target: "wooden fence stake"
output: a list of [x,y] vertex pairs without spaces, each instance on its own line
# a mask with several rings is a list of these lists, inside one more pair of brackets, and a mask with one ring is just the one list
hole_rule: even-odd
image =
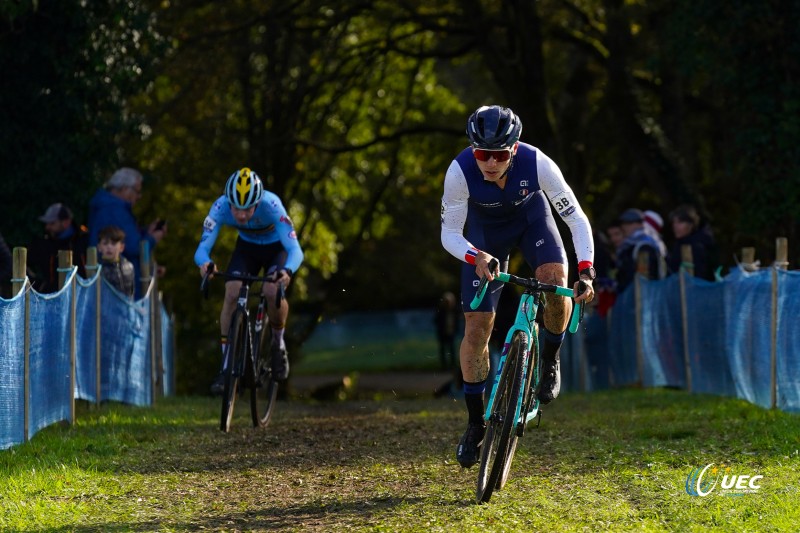
[[23,394],[23,420],[24,442],[28,442],[29,426],[29,418],[30,362],[30,304],[29,297],[26,285],[27,257],[27,249],[22,247],[15,247],[13,250],[12,298],[24,290],[24,296],[25,305],[24,316],[23,365],[24,371]]
[[771,408],[777,408],[777,337],[778,315],[779,277],[778,270],[785,270],[788,265],[788,240],[784,237],[778,237],[776,240],[776,249],[775,262],[772,271],[772,281],[771,302],[772,306],[771,321],[771,384]]
[[741,264],[745,271],[749,272],[753,272],[759,269],[755,262],[755,247],[743,247],[742,250],[742,257]]

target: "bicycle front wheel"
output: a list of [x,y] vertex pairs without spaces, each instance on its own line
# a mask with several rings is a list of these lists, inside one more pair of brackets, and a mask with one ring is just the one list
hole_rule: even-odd
[[515,448],[517,435],[514,429],[522,398],[521,393],[524,377],[523,357],[525,352],[527,335],[519,330],[513,336],[495,395],[492,412],[489,417],[486,434],[483,442],[477,488],[477,499],[479,503],[489,501],[494,490],[498,485],[501,475],[506,469],[506,463],[510,463],[509,452]]
[[267,340],[268,337],[263,330],[255,334],[253,356],[247,365],[251,375],[248,380],[250,387],[250,402],[253,427],[266,427],[269,423],[276,403],[279,384],[272,377],[270,365],[267,359],[269,344]]
[[[538,396],[540,377],[540,365],[538,340],[535,335],[537,330],[534,330],[534,335],[526,372],[526,378],[523,384],[525,391],[525,398],[523,404],[524,409],[521,414],[521,418],[511,436],[511,443],[507,455],[502,473],[497,482],[497,487],[498,491],[504,487],[508,479],[511,464],[515,453],[519,438],[524,434],[526,415],[535,408],[538,409]],[[528,348],[525,346],[519,346],[520,354]]]
[[248,335],[246,314],[240,309],[235,309],[229,330],[225,375],[220,422],[220,429],[224,432],[229,432],[234,410],[237,390],[240,378],[242,376],[248,349]]

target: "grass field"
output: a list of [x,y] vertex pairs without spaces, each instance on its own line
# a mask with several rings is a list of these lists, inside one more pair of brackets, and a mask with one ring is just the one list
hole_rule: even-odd
[[[474,504],[476,469],[464,470],[454,462],[454,449],[466,418],[459,402],[423,398],[317,404],[294,401],[281,402],[267,432],[250,429],[242,404],[230,435],[216,430],[218,403],[210,398],[165,399],[152,409],[112,405],[82,410],[74,428],[53,426],[37,434],[31,442],[0,452],[0,531],[342,531],[656,531],[796,531],[800,522],[800,416],[757,408],[745,402],[667,390],[630,390],[564,395],[546,409],[540,428],[528,431],[520,444],[508,485],[486,505]],[[707,497],[689,496],[684,485],[692,470],[712,463],[731,475],[760,475],[757,491],[740,495],[724,494],[719,483]]]
[[434,339],[421,338],[401,340],[390,343],[377,340],[373,342],[360,341],[350,346],[337,348],[308,350],[303,352],[303,357],[292,369],[299,374],[319,374],[332,373],[345,374],[352,371],[367,372],[381,372],[397,370],[410,371],[439,370],[438,345]]

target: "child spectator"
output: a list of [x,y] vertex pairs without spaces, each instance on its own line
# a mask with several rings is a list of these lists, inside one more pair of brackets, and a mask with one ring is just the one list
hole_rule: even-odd
[[98,234],[98,241],[97,248],[101,258],[102,272],[104,277],[112,286],[133,300],[135,289],[135,277],[133,264],[122,255],[125,245],[125,232],[116,226],[105,226]]

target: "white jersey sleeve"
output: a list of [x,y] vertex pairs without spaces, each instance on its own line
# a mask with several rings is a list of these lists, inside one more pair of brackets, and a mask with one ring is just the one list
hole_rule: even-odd
[[585,261],[594,262],[594,244],[589,221],[579,204],[573,192],[566,182],[558,166],[548,156],[537,150],[537,169],[539,181],[539,185],[559,215],[569,228],[571,233],[576,254],[579,263]]
[[468,208],[469,191],[465,176],[458,162],[454,160],[446,172],[441,208],[441,241],[444,248],[457,259],[468,262],[470,258],[474,258],[477,249],[464,237],[463,232],[467,216]]

